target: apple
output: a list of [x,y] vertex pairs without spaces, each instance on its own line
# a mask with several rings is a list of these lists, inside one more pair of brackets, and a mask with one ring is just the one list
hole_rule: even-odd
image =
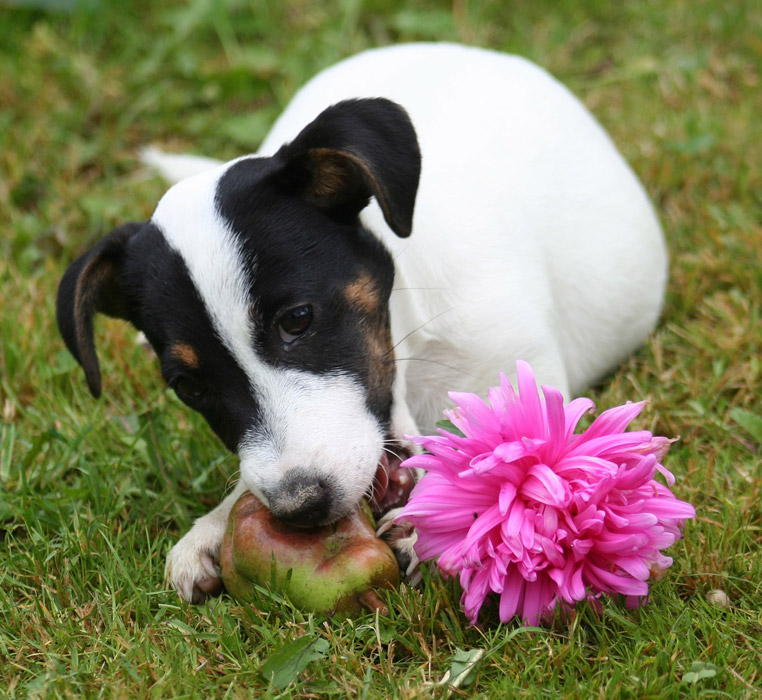
[[360,507],[351,514],[331,525],[307,530],[294,527],[276,520],[265,506],[248,491],[238,499],[230,514],[220,554],[220,563],[223,581],[229,593],[242,602],[254,598],[254,585],[268,586],[272,580],[277,590],[286,591],[292,603],[304,610],[331,614],[358,612],[364,608],[388,614],[386,607],[374,590],[383,587],[395,587],[399,581],[399,566],[390,548],[376,536],[369,519]]

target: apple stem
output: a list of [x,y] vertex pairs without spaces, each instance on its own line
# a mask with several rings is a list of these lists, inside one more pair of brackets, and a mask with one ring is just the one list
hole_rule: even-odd
[[373,589],[369,589],[358,596],[358,599],[362,606],[373,613],[377,611],[384,616],[388,616],[389,612],[388,608],[384,602]]

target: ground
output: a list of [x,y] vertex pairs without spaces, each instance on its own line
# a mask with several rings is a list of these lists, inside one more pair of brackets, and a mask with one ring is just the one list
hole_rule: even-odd
[[[0,281],[1,285],[0,432],[0,683],[9,697],[219,697],[504,698],[759,697],[762,684],[762,401],[762,168],[762,5],[743,1],[533,2],[359,0],[126,3],[65,0],[6,0],[0,4]],[[591,395],[601,408],[643,398],[650,402],[635,426],[680,439],[666,461],[678,478],[674,491],[699,512],[671,553],[676,561],[643,609],[630,611],[608,600],[600,613],[584,606],[566,623],[533,632],[487,618],[483,628],[468,627],[458,607],[458,587],[427,569],[422,587],[389,594],[390,617],[338,621],[300,613],[281,597],[263,592],[255,606],[243,607],[226,596],[193,608],[162,584],[165,553],[196,518],[218,502],[237,466],[198,417],[189,414],[162,384],[151,357],[120,322],[102,321],[97,329],[104,372],[104,397],[96,402],[56,333],[53,302],[59,275],[78,252],[121,222],[148,218],[164,186],[138,163],[137,150],[146,143],[229,158],[254,148],[296,87],[318,69],[367,46],[419,39],[457,40],[526,55],[566,82],[599,117],[643,181],[661,216],[671,251],[671,281],[661,324],[650,342]],[[484,654],[464,690],[435,684],[480,650]],[[719,607],[714,589],[724,590],[730,604]]]

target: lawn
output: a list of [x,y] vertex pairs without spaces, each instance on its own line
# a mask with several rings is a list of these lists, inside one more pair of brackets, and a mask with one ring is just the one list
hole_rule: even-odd
[[[0,686],[10,698],[474,697],[479,698],[756,698],[762,691],[762,4],[713,0],[561,1],[433,0],[192,0],[188,3],[5,0],[0,3],[0,291],[2,302],[0,368]],[[670,553],[676,561],[645,607],[632,612],[610,600],[598,611],[583,605],[567,623],[533,631],[488,619],[482,628],[469,627],[459,609],[458,587],[426,569],[422,587],[389,594],[390,616],[339,620],[301,613],[281,597],[262,592],[255,605],[244,607],[225,596],[200,606],[187,605],[163,585],[164,556],[192,522],[219,501],[237,467],[199,417],[190,414],[162,384],[152,359],[125,324],[104,319],[98,326],[105,396],[94,401],[55,328],[54,297],[60,274],[77,253],[121,222],[148,218],[164,187],[135,157],[143,143],[229,158],[254,149],[296,88],[318,69],[367,46],[428,39],[456,40],[526,55],[566,82],[598,116],[635,169],[657,205],[671,248],[671,280],[661,325],[648,344],[591,395],[602,408],[641,398],[650,402],[635,426],[680,438],[666,461],[678,478],[674,491],[699,512]],[[457,689],[441,682],[448,671],[456,678],[460,659],[482,658]],[[707,593],[722,589],[730,602],[723,608]],[[288,658],[299,638],[303,654]]]

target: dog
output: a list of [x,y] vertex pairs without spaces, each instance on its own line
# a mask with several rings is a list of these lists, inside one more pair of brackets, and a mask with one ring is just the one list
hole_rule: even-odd
[[[558,387],[568,398],[607,375],[645,340],[658,321],[667,277],[667,253],[659,222],[643,188],[600,125],[569,91],[542,69],[519,57],[451,44],[410,44],[367,51],[323,71],[298,92],[257,152],[223,164],[206,158],[147,152],[144,158],[174,184],[162,198],[148,222],[123,224],[71,264],[58,287],[57,316],[63,339],[81,365],[93,396],[102,393],[93,333],[96,312],[128,320],[143,333],[157,354],[164,379],[186,405],[201,413],[225,445],[240,456],[240,481],[218,507],[199,519],[168,554],[168,580],[186,600],[198,602],[221,588],[217,557],[229,512],[239,495],[249,489],[281,520],[300,526],[327,524],[346,514],[413,449],[404,436],[432,430],[451,391],[483,392],[503,371],[510,377],[518,358],[531,363],[539,383]],[[380,511],[400,505],[389,498]]]

